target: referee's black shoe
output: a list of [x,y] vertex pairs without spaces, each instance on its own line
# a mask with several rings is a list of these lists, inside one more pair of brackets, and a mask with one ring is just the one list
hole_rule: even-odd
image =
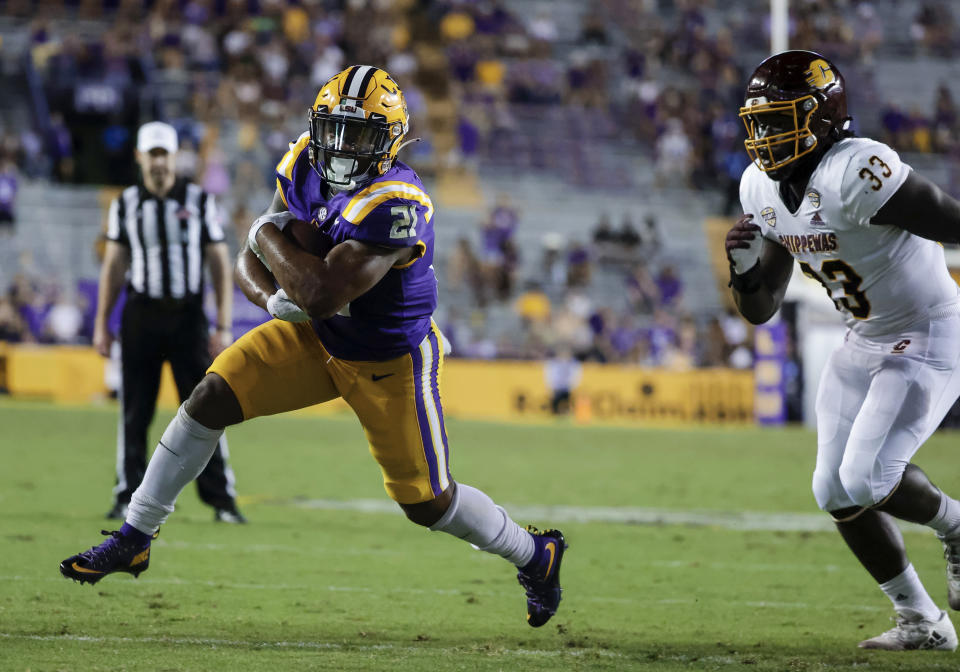
[[230,505],[225,507],[215,507],[214,521],[235,524],[245,524],[248,522],[244,515],[237,509],[235,502]]

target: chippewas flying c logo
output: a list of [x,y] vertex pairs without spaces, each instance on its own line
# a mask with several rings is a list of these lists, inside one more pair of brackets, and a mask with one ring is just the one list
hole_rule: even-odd
[[911,342],[908,338],[900,341],[894,345],[891,351],[894,354],[902,354],[910,344]]
[[807,74],[806,82],[811,86],[821,89],[836,81],[836,77],[829,64],[823,59],[814,59],[804,74]]

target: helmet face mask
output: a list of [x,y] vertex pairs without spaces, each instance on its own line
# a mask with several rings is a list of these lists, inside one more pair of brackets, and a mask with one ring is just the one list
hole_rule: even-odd
[[331,186],[340,190],[352,190],[389,170],[409,128],[409,118],[402,92],[386,72],[372,66],[351,66],[328,81],[321,89],[309,114],[309,157],[315,171]]
[[795,50],[779,53],[763,61],[752,74],[747,87],[744,105],[738,111],[748,134],[744,144],[753,164],[773,180],[782,180],[794,173],[799,163],[806,165],[818,158],[845,131],[848,121],[844,79],[834,65],[815,52]]
[[383,160],[389,149],[389,133],[386,123],[315,112],[311,109],[310,120],[311,143],[316,155],[316,161],[322,168],[322,176],[334,186],[346,189],[373,178],[370,172],[371,167]]
[[747,137],[744,143],[747,151],[754,163],[763,171],[769,173],[780,169],[814,150],[818,144],[817,136],[810,128],[810,121],[819,106],[813,95],[787,101],[766,102],[763,98],[753,98],[738,112],[746,127]]

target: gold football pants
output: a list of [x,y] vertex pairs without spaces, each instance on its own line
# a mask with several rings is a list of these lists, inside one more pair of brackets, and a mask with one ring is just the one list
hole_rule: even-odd
[[208,370],[223,377],[238,399],[245,419],[291,411],[342,397],[356,413],[367,436],[370,451],[381,467],[385,489],[392,499],[404,505],[434,499],[449,486],[448,451],[440,397],[440,382],[444,360],[443,339],[435,323],[417,349],[400,357],[382,362],[362,362],[337,359],[328,353],[308,322],[298,323],[272,320],[247,333],[218,356]]

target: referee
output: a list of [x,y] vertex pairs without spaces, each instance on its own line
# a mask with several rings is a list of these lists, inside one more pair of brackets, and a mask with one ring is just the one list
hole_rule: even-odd
[[[147,431],[154,415],[163,362],[169,360],[181,401],[185,400],[204,374],[213,357],[231,343],[232,269],[223,231],[217,219],[214,197],[187,180],[176,178],[174,170],[178,143],[175,128],[162,122],[150,122],[138,129],[136,155],[143,183],[126,188],[110,205],[106,247],[100,275],[93,343],[100,355],[109,356],[113,339],[107,320],[125,282],[128,290],[120,328],[121,386],[121,425],[118,431],[115,501],[106,518],[124,519],[132,493],[139,486],[145,472]],[[215,509],[215,521],[246,523],[236,505],[233,473],[227,463],[227,444],[225,435],[202,473],[196,479],[200,499]],[[217,325],[212,339],[203,309],[203,261],[207,261],[216,295]]]

